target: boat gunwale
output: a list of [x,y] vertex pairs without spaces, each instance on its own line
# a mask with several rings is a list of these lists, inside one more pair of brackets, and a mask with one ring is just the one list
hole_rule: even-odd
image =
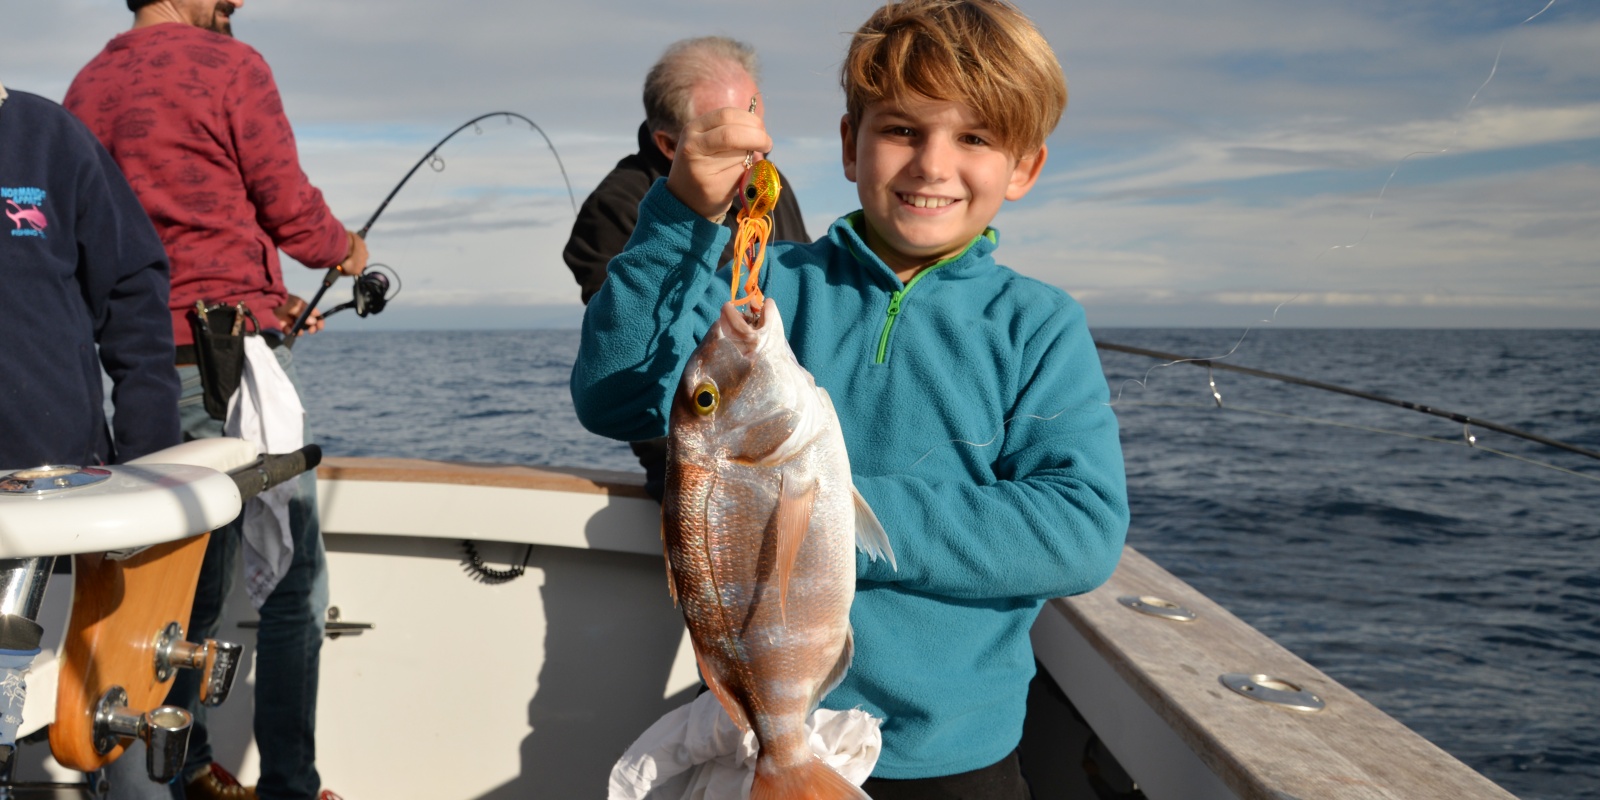
[[573,492],[650,499],[644,488],[644,475],[631,472],[576,467],[530,466],[393,457],[326,457],[317,470],[318,479],[385,482],[447,484]]
[[[1510,793],[1249,624],[1129,546],[1113,578],[1092,592],[1048,602],[1149,709],[1153,710],[1207,767],[1241,798],[1316,800],[1377,799],[1392,800],[1515,800]],[[1303,687],[1326,702],[1326,708],[1313,712],[1276,707],[1241,696],[1224,687],[1220,679],[1225,672],[1264,675]],[[1126,596],[1155,597],[1184,607],[1196,614],[1194,621],[1180,622],[1134,612],[1118,600]]]
[[[1129,546],[1110,581],[1090,593],[1050,600],[1034,635],[1074,635],[1088,644],[1080,653],[1105,663],[1130,691],[1129,699],[1150,709],[1210,772],[1238,797],[1301,800],[1367,798],[1374,800],[1506,800],[1511,794],[1243,621]],[[643,489],[643,474],[595,469],[460,463],[421,459],[336,457],[327,459],[317,474],[331,484],[322,490],[338,495],[338,484],[404,483],[541,491],[606,497],[597,508],[574,496],[569,519],[528,526],[529,501],[519,500],[517,524],[499,527],[478,522],[470,538],[627,552],[660,558],[658,531],[646,529],[657,508]],[[1266,674],[1300,685],[1326,700],[1329,707],[1314,714],[1271,707],[1232,693],[1218,681],[1222,673]],[[1159,597],[1187,607],[1199,616],[1194,622],[1175,622],[1130,611],[1117,600],[1124,595]],[[408,531],[326,526],[326,532],[452,538],[415,529],[424,522],[402,515]],[[1102,735],[1114,755],[1128,765],[1113,735]],[[565,535],[557,528],[574,522],[583,528],[581,535]],[[1122,752],[1150,744],[1137,737],[1121,743]],[[1070,699],[1076,688],[1059,679],[1055,680]],[[1051,619],[1064,620],[1067,631],[1050,627]],[[1110,719],[1109,728],[1126,727],[1121,719]]]

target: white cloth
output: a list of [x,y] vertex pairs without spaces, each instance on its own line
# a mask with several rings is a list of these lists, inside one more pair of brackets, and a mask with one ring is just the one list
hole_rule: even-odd
[[[741,732],[711,692],[705,692],[689,703],[671,711],[647,729],[613,767],[608,788],[608,800],[745,800],[753,782],[757,748],[754,734]],[[809,744],[816,755],[858,786],[871,774],[881,752],[880,720],[856,708],[841,712],[820,708],[808,720]]]
[[[239,388],[230,396],[224,433],[256,444],[262,453],[280,454],[299,450],[304,444],[305,413],[294,386],[271,350],[261,336],[245,336],[245,363]],[[297,481],[291,479],[249,500],[243,511],[244,570],[248,595],[254,608],[258,611],[289,568],[294,548],[289,525],[288,505]]]

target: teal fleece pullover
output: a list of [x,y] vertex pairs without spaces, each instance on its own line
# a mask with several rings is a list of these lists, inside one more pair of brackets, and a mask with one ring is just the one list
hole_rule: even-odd
[[[953,774],[987,766],[1006,756],[1020,741],[1028,683],[1035,671],[1028,631],[1045,599],[1088,591],[1108,579],[1120,556],[1128,521],[1123,460],[1106,384],[1081,306],[1061,290],[1018,274],[992,260],[998,237],[990,230],[956,258],[924,271],[906,285],[871,252],[846,216],[814,244],[771,243],[762,273],[764,292],[778,303],[793,352],[832,398],[842,425],[855,483],[887,531],[899,568],[858,557],[857,593],[851,612],[856,650],[848,675],[822,704],[833,709],[860,707],[883,720],[884,748],[874,776],[899,780]],[[578,417],[592,432],[624,441],[666,435],[671,401],[688,358],[728,298],[729,272],[714,263],[730,233],[683,206],[659,180],[641,203],[638,226],[587,309],[571,387]]]

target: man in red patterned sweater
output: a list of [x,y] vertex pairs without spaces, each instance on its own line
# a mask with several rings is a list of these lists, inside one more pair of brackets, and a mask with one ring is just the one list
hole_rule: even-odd
[[[232,38],[229,18],[243,0],[126,0],[135,14],[134,28],[117,36],[76,76],[64,104],[87,124],[121,167],[163,241],[171,263],[170,309],[184,394],[179,406],[186,439],[221,435],[223,424],[204,409],[189,317],[197,302],[245,304],[290,381],[296,380],[287,340],[282,335],[305,304],[285,290],[278,252],[280,248],[305,265],[359,275],[367,263],[366,245],[337,219],[301,169],[291,128],[269,67],[256,50]],[[256,789],[244,788],[213,763],[197,693],[197,672],[183,671],[167,700],[197,713],[189,759],[178,785],[169,789],[143,780],[140,759],[122,758],[115,765],[123,780],[112,779],[114,797],[289,798],[308,800],[325,796],[315,764],[314,729],[319,658],[327,603],[326,563],[316,513],[314,476],[303,475],[287,510],[293,553],[259,602],[254,729],[262,772]],[[189,638],[198,642],[214,633],[241,539],[237,522],[212,536],[191,619]],[[308,332],[322,326],[314,314]]]

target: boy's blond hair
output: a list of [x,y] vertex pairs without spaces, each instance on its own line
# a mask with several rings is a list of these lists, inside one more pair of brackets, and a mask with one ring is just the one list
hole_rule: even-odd
[[870,103],[916,95],[970,106],[999,138],[999,144],[1018,159],[1037,151],[1058,123],[1067,103],[1067,89],[1061,66],[1043,36],[1020,10],[1004,0],[902,0],[883,5],[855,32],[840,74],[853,131]]

